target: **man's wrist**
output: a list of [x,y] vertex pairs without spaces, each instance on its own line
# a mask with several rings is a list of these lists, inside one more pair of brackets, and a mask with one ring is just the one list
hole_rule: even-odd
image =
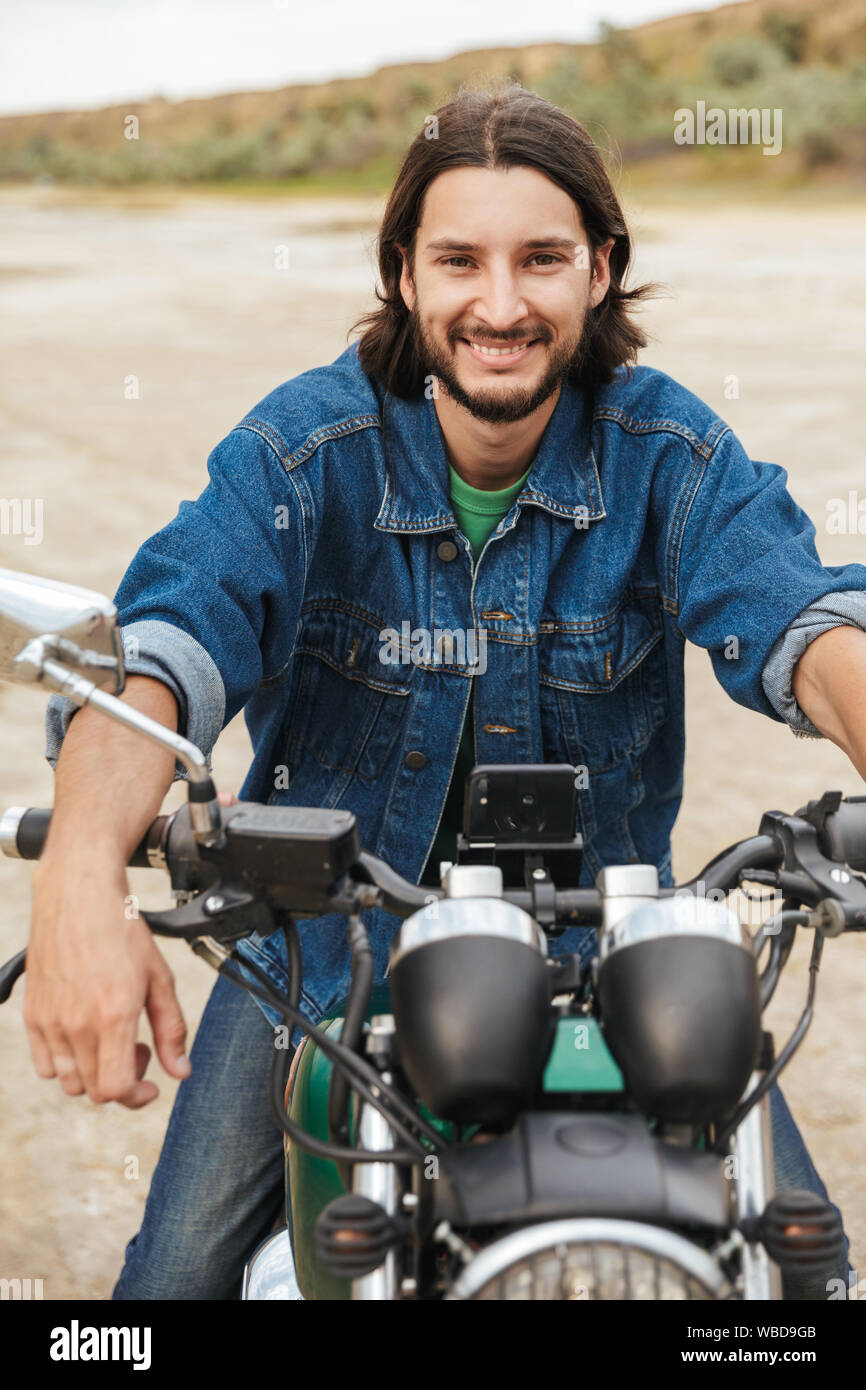
[[824,632],[809,645],[798,662],[793,674],[792,691],[801,709],[818,729],[845,752],[862,776],[866,779],[866,631],[845,623]]
[[115,835],[100,836],[89,832],[84,837],[80,832],[76,835],[61,835],[46,843],[45,849],[36,864],[34,877],[37,882],[55,874],[58,869],[88,876],[95,873],[108,877],[123,876],[134,846],[128,848],[126,842]]

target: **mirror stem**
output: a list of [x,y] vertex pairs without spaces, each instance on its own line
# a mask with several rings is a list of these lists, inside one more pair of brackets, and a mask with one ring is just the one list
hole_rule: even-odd
[[91,682],[53,659],[46,658],[41,661],[40,679],[53,690],[68,698],[79,707],[96,707],[116,721],[143,734],[173,752],[188,772],[190,821],[196,840],[207,846],[218,844],[222,834],[221,814],[215,787],[202,752],[188,740],[112,695],[99,689]]

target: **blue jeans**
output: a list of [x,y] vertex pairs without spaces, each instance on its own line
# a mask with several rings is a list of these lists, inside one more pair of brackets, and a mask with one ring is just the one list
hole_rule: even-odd
[[[112,1297],[119,1300],[179,1300],[236,1299],[239,1295],[244,1263],[282,1215],[284,1196],[283,1140],[269,1108],[268,1081],[275,1034],[253,999],[221,977],[215,984],[198,1029],[191,1054],[192,1074],[178,1089],[161,1155],[151,1184],[142,1227],[126,1248],[126,1261]],[[801,1187],[828,1196],[779,1088],[774,1086],[770,1094],[777,1188]],[[840,1270],[785,1285],[785,1297],[827,1299],[826,1280],[835,1275],[847,1281],[847,1237]]]
[[250,1253],[270,1232],[284,1208],[284,1173],[282,1137],[269,1106],[268,1085],[275,1035],[255,1001],[231,982],[218,978],[206,1006],[190,1054],[192,1073],[178,1088],[161,1154],[152,1180],[141,1230],[126,1246],[126,1261],[113,1294],[113,1299],[180,1300],[238,1299],[244,1264]]

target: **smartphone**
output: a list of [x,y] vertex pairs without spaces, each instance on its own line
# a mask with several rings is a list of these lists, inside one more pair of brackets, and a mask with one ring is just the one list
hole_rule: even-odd
[[479,765],[473,768],[467,779],[464,806],[463,830],[467,840],[480,840],[499,844],[573,842],[577,809],[577,769],[567,764],[545,764],[511,764]]

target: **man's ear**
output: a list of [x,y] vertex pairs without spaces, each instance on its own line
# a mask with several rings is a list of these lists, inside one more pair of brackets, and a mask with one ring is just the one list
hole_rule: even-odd
[[399,284],[400,291],[407,308],[411,313],[414,309],[416,296],[409,271],[405,248],[397,244],[396,249],[402,260],[402,266]]
[[600,304],[608,290],[610,283],[610,274],[609,257],[615,243],[615,238],[611,237],[597,249],[593,262],[589,300],[590,306],[595,307]]

